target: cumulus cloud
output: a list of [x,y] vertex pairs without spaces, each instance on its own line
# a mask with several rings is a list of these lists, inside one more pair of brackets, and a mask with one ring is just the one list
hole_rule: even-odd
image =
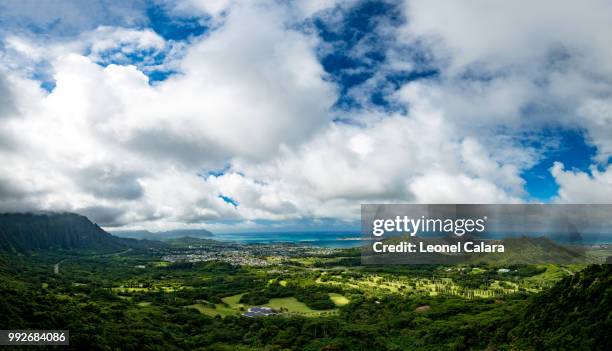
[[[486,203],[521,202],[523,182],[519,174],[519,167],[510,163],[502,164],[492,159],[483,146],[476,140],[456,135],[454,126],[446,121],[443,114],[425,100],[415,95],[410,102],[412,107],[410,116],[397,115],[378,118],[370,116],[371,123],[366,126],[332,125],[323,133],[296,149],[288,149],[275,162],[264,164],[235,161],[235,167],[254,179],[263,179],[266,183],[259,188],[261,194],[274,192],[282,198],[290,199],[302,213],[317,217],[358,218],[360,208],[354,204],[365,202]],[[238,199],[242,198],[238,192],[232,192]]]
[[[567,1],[542,0],[534,2],[527,8],[522,4],[513,2],[477,0],[464,3],[448,3],[444,1],[410,0],[405,2],[408,19],[404,34],[410,39],[428,40],[440,59],[448,60],[452,73],[474,64],[481,68],[495,70],[501,68],[521,70],[537,69],[538,61],[554,59],[554,54],[583,52],[587,54],[581,58],[595,65],[591,69],[610,72],[610,63],[606,62],[611,50],[604,42],[612,33],[612,28],[609,24],[608,16],[612,11],[612,4],[604,0],[599,0],[582,3]],[[536,63],[523,67],[524,62]]]
[[451,4],[439,1],[410,0],[405,3],[407,22],[401,31],[406,42],[425,41],[442,68],[443,84],[432,89],[438,101],[460,119],[475,124],[511,124],[531,128],[538,128],[545,124],[555,123],[572,129],[580,125],[586,127],[593,141],[602,154],[610,155],[610,146],[604,134],[612,132],[606,116],[606,104],[612,91],[610,80],[612,76],[611,51],[605,41],[612,33],[608,18],[612,11],[612,5],[605,1],[594,1],[584,4],[543,0],[531,3],[528,11],[522,4],[506,2],[474,1]]
[[[165,41],[151,31],[103,27],[79,35],[77,42],[57,42],[50,46],[37,42],[12,38],[12,43],[29,43],[12,46],[35,61],[46,54],[56,85],[52,92],[46,93],[21,71],[12,71],[16,82],[12,87],[20,97],[10,99],[20,112],[17,117],[2,125],[4,132],[16,140],[12,151],[5,150],[3,167],[12,183],[5,182],[6,187],[38,193],[38,208],[78,210],[88,213],[103,224],[116,225],[162,218],[168,221],[185,222],[242,217],[219,197],[228,188],[228,182],[208,182],[197,174],[210,168],[219,167],[233,157],[258,160],[273,156],[283,148],[301,143],[326,125],[329,118],[327,111],[334,101],[335,89],[325,78],[315,52],[316,38],[287,28],[285,8],[242,5],[229,14],[223,27],[189,47],[180,63],[180,74],[156,85],[151,85],[147,76],[136,66],[112,64],[105,67],[99,63],[102,53],[119,49],[119,55],[129,54],[126,50],[163,49]],[[244,219],[272,216],[283,206],[291,207],[289,202],[267,193],[253,202],[255,214],[243,214]],[[257,184],[244,183],[241,197],[249,193],[248,188]],[[4,209],[14,208],[20,199],[13,199]]]
[[29,0],[9,0],[0,4],[0,22],[4,24],[2,29],[11,32],[31,30],[62,36],[74,35],[86,30],[90,30],[102,25],[122,26],[143,24],[148,21],[145,15],[146,7],[145,1],[94,0],[85,2],[78,0],[49,0],[45,1]]
[[575,203],[579,204],[586,203],[594,203],[609,204],[612,197],[612,165],[608,165],[605,169],[599,170],[594,167],[590,168],[590,174],[586,172],[571,170],[565,170],[564,165],[560,162],[556,162],[550,171],[560,187],[558,195],[555,201],[562,203]]
[[10,84],[3,75],[0,75],[0,119],[7,117],[15,113],[15,108],[11,89]]
[[[2,35],[0,82],[0,211],[39,209],[79,211],[106,227],[162,229],[216,222],[214,229],[257,228],[259,221],[298,221],[306,219],[357,219],[361,202],[480,203],[515,203],[527,198],[521,173],[539,162],[542,150],[523,143],[526,134],[551,125],[583,130],[598,151],[590,174],[566,170],[558,163],[551,171],[560,188],[557,202],[602,201],[609,193],[611,168],[603,169],[612,153],[611,80],[609,4],[596,1],[551,11],[553,2],[539,1],[528,11],[519,5],[474,1],[460,5],[430,1],[407,1],[405,7],[406,23],[398,28],[382,20],[373,33],[344,55],[353,59],[379,49],[384,57],[372,78],[346,92],[360,102],[392,72],[419,68],[418,57],[439,72],[431,78],[388,85],[380,92],[399,109],[384,109],[363,103],[361,110],[342,111],[335,106],[343,87],[331,79],[320,61],[322,53],[339,49],[323,41],[304,19],[321,15],[340,26],[358,1],[323,1],[294,3],[184,0],[174,8],[175,14],[213,20],[212,31],[179,44],[165,39],[151,29],[124,25],[141,21],[138,13],[116,21],[76,17],[60,31],[75,35],[47,41],[36,35],[16,32]],[[175,71],[168,79],[153,83],[147,74],[158,68]],[[21,9],[44,28],[54,16]],[[53,80],[54,89],[40,89],[41,80]],[[409,48],[421,50],[423,55],[407,55]],[[554,149],[554,139],[540,143]]]
[[[157,0],[162,4],[168,7],[170,11],[179,15],[186,16],[193,16],[194,13],[201,13],[211,17],[213,21],[219,22],[223,16],[230,12],[232,7],[241,5],[245,1],[229,0],[184,0],[170,2],[166,0]],[[338,5],[355,3],[355,0],[297,0],[285,4],[293,7],[297,11],[290,14],[299,18],[307,18],[318,12],[333,8]],[[271,6],[277,7],[279,5],[271,2]]]
[[184,0],[180,1],[175,11],[181,11],[186,12],[190,11],[197,10],[201,11],[213,17],[220,16],[223,12],[228,10],[230,6],[235,2],[231,0]]

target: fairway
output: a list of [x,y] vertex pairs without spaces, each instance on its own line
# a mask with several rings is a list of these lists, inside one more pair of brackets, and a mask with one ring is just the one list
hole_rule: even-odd
[[329,293],[330,298],[335,305],[338,306],[342,306],[346,305],[350,303],[350,300],[344,296],[340,294],[334,293]]
[[230,315],[237,315],[238,311],[231,308],[226,307],[221,304],[215,304],[216,308],[209,307],[204,304],[199,303],[187,306],[185,307],[193,308],[197,309],[200,313],[213,317],[217,315],[224,317]]
[[288,312],[297,313],[309,313],[316,312],[303,303],[298,301],[295,297],[288,297],[284,298],[274,298],[264,305],[278,310],[282,308],[286,309]]
[[283,309],[285,311],[291,313],[299,314],[303,314],[311,316],[315,316],[320,315],[324,313],[334,313],[337,311],[335,309],[331,310],[314,310],[310,308],[305,304],[299,301],[294,297],[288,297],[284,298],[272,298],[267,304],[263,305],[269,307],[279,310]]
[[239,302],[244,293],[243,293],[235,295],[229,296],[222,298],[222,301],[226,304],[231,308],[235,309],[239,309],[245,306]]
[[175,291],[184,288],[180,286],[172,286],[166,286],[144,287],[128,287],[124,286],[114,287],[113,286],[112,291],[119,293],[126,293],[141,292],[158,291],[162,291],[167,293]]
[[[199,312],[213,317],[218,315],[224,317],[230,315],[235,315],[240,314],[249,307],[256,307],[239,303],[239,301],[243,294],[238,294],[222,298],[223,304],[215,304],[215,309],[204,303],[199,303],[187,306],[186,307],[197,309]],[[271,298],[268,303],[263,305],[285,313],[305,315],[308,316],[318,316],[324,314],[332,314],[337,312],[337,309],[321,310],[314,310],[310,308],[305,304],[299,301],[294,297],[288,297],[284,298]],[[338,307],[349,303],[349,300],[339,294],[330,294],[330,298]]]

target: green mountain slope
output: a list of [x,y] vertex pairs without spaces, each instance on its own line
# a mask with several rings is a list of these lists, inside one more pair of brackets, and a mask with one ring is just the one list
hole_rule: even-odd
[[571,276],[564,279],[551,288],[533,297],[516,318],[516,327],[509,331],[508,336],[510,343],[515,349],[536,350],[612,350],[612,265],[593,265]]
[[383,240],[384,244],[396,245],[402,242],[410,242],[420,247],[420,244],[426,245],[459,245],[463,250],[465,242],[473,242],[472,249],[482,242],[487,245],[504,245],[504,252],[478,252],[444,253],[422,252],[417,251],[409,254],[401,253],[372,253],[370,245],[366,245],[366,250],[364,254],[364,262],[375,264],[379,263],[428,264],[458,264],[462,263],[471,264],[489,264],[498,265],[554,263],[561,264],[584,263],[596,263],[589,260],[582,247],[572,247],[558,244],[546,237],[536,237],[524,236],[494,240],[480,239],[468,235],[461,237],[452,236],[436,237],[417,237],[401,236],[388,238]]
[[23,253],[38,250],[81,250],[104,251],[115,251],[135,247],[140,247],[144,244],[135,240],[115,237],[106,232],[83,216],[71,213],[45,213],[41,214],[23,213],[0,214],[0,251],[6,252]]
[[579,247],[571,247],[558,244],[546,237],[534,237],[523,236],[515,238],[507,238],[497,241],[490,242],[505,245],[505,253],[478,254],[470,256],[470,261],[476,263],[488,263],[501,265],[522,264],[559,263],[565,264],[589,262],[583,249]]

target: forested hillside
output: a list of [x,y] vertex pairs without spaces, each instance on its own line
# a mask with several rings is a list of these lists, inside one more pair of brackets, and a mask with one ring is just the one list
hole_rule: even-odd
[[516,327],[509,332],[510,342],[521,349],[530,348],[535,350],[556,349],[581,350],[612,350],[612,265],[593,265],[575,274],[562,280],[550,289],[532,297],[527,305],[515,319]]
[[0,214],[0,251],[19,253],[24,253],[36,250],[81,250],[106,251],[115,251],[135,246],[139,247],[144,244],[135,240],[115,237],[106,232],[84,216],[71,213],[43,213],[39,214],[25,213]]
[[[612,265],[509,265],[502,271],[492,264],[464,265],[406,265],[371,267],[354,265],[356,250],[299,249],[294,245],[276,245],[271,249],[261,245],[237,245],[191,238],[162,243],[113,237],[85,217],[72,214],[4,214],[0,219],[0,329],[70,329],[70,349],[79,350],[356,350],[612,350]],[[243,313],[253,306],[272,306],[278,314],[261,318],[249,318]],[[236,251],[241,259],[257,254],[245,262],[234,258]],[[148,245],[144,250],[137,245]]]

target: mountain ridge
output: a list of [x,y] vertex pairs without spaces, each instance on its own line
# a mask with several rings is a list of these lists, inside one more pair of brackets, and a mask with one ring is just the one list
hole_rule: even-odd
[[567,350],[612,350],[612,334],[601,331],[612,330],[612,313],[610,309],[612,305],[612,265],[604,264],[602,265],[591,265],[583,270],[565,278],[558,282],[551,288],[531,297],[519,314],[509,317],[510,330],[502,330],[501,336],[511,343],[515,349],[534,350],[562,349]]
[[0,213],[0,251],[18,253],[25,253],[40,250],[74,250],[117,251],[129,248],[141,248],[154,242],[141,242],[131,239],[117,237],[110,234],[84,216],[75,213],[65,212],[33,212],[29,213]]

